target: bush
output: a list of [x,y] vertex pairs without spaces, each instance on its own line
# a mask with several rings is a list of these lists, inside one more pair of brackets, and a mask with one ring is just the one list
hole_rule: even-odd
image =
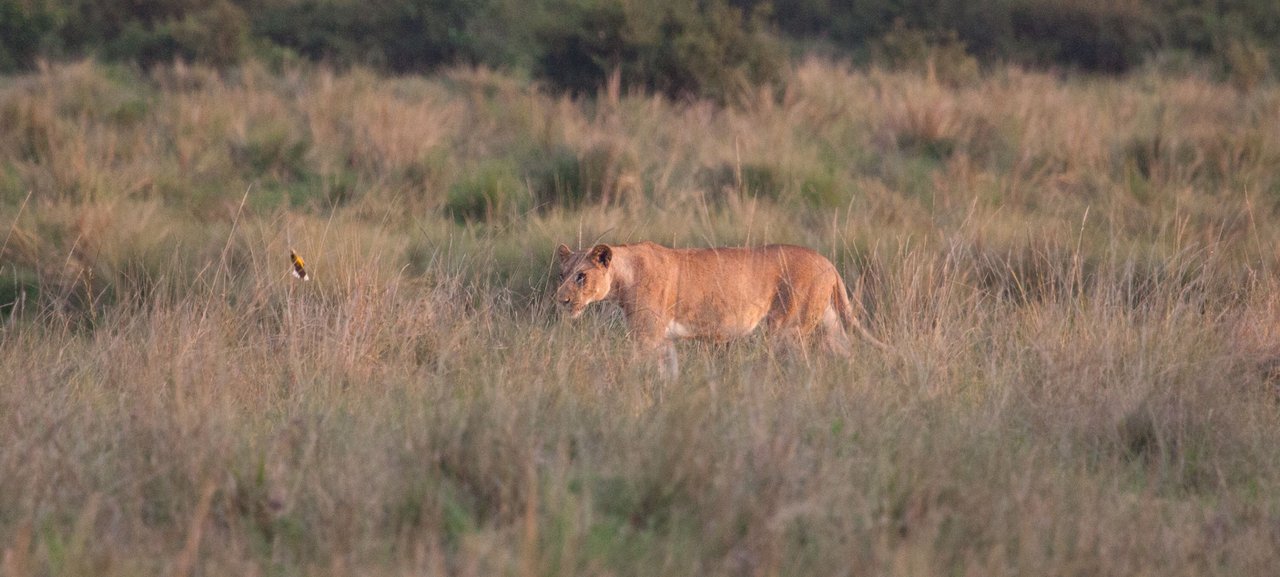
[[756,10],[749,16],[720,0],[694,4],[669,0],[658,0],[629,4],[584,0],[566,0],[560,11],[565,17],[540,32],[539,40],[544,49],[537,71],[559,89],[582,93],[595,92],[616,69],[625,88],[639,87],[662,92],[672,97],[703,96],[725,101],[751,86],[779,80],[783,59],[777,43],[765,31],[766,11]]
[[1090,70],[1108,72],[1123,72],[1137,65],[1158,46],[1158,29],[1155,15],[1147,6],[1135,3],[1115,3],[1086,0],[1021,0],[1014,3],[1010,15],[1015,39],[1026,48],[1026,58],[1037,64],[1064,64]]
[[728,195],[739,194],[745,197],[783,203],[802,202],[809,206],[830,208],[844,206],[849,200],[851,183],[837,171],[825,166],[795,166],[784,168],[773,164],[758,162],[748,162],[740,165],[728,163],[702,170],[700,174],[701,183],[707,190],[711,198],[722,203]]
[[1245,91],[1251,90],[1270,75],[1271,67],[1270,59],[1268,53],[1255,43],[1247,40],[1234,40],[1228,44],[1224,55],[1226,72],[1231,83],[1238,89]]
[[[623,64],[635,62],[638,57],[639,47],[632,44],[628,38],[630,32],[625,11],[622,6],[608,3],[569,4],[565,7],[567,13],[559,23],[540,31],[539,39],[545,50],[538,65],[540,75],[562,89],[590,92],[598,88],[607,74],[616,69],[620,70]],[[635,83],[636,71],[628,70],[625,80],[629,83]]]
[[172,37],[180,55],[190,60],[200,61],[217,66],[226,66],[239,62],[246,53],[249,29],[248,19],[241,9],[227,0],[217,0],[206,9],[190,13],[166,26],[168,32]]
[[29,10],[15,0],[0,0],[0,72],[8,72],[28,68],[32,63],[41,40],[53,30],[53,22],[51,17],[47,12]]
[[452,62],[478,59],[467,33],[468,24],[490,3],[459,0],[408,0],[372,3],[353,1],[298,0],[269,4],[255,17],[253,25],[255,32],[274,44],[292,49],[310,59],[327,60],[341,65],[360,64],[382,67],[399,72],[428,70]]
[[138,62],[143,65],[170,62],[178,58],[220,66],[227,66],[240,62],[246,54],[249,41],[249,20],[244,11],[230,0],[157,2],[114,3],[101,0],[82,0],[71,4],[61,14],[60,45],[73,52],[99,52],[108,59]]
[[499,220],[516,216],[530,210],[531,199],[526,186],[515,167],[506,162],[493,161],[483,165],[451,186],[444,207],[446,214],[459,221],[482,221]]
[[748,162],[740,165],[728,163],[721,164],[717,167],[704,169],[699,176],[703,186],[707,188],[713,199],[721,200],[728,195],[736,193],[747,197],[767,199],[773,201],[779,200],[788,185],[788,180],[781,169],[772,164]]
[[306,158],[311,145],[309,138],[287,122],[269,122],[253,126],[242,142],[233,142],[231,146],[231,156],[238,166],[256,176],[285,181],[295,180],[303,177],[310,173]]
[[953,30],[943,33],[932,33],[909,28],[899,19],[893,29],[873,45],[873,52],[879,62],[891,68],[924,72],[950,85],[957,85],[976,80],[979,74],[978,61],[967,52],[965,45]]
[[624,204],[639,192],[638,162],[633,151],[618,143],[600,143],[578,153],[565,149],[559,149],[537,157],[530,162],[530,173],[537,185],[536,192],[540,204],[549,206],[553,205],[569,208],[576,208],[588,203],[607,205]]

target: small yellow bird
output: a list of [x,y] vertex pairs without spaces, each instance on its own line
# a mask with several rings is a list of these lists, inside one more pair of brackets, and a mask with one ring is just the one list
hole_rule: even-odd
[[291,249],[290,253],[294,276],[302,280],[307,281],[311,280],[310,277],[304,267],[305,265],[304,261],[295,251]]

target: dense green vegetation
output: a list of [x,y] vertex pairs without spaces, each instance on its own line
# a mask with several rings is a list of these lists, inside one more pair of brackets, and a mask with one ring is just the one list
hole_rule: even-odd
[[1156,58],[1178,67],[1200,62],[1248,87],[1271,75],[1280,53],[1280,4],[1271,0],[973,0],[861,0],[847,3],[822,0],[526,0],[134,0],[0,0],[0,71],[28,69],[40,58],[56,59],[89,55],[148,64],[182,59],[223,66],[251,57],[279,63],[304,58],[340,65],[359,64],[396,72],[419,72],[466,63],[523,71],[564,89],[593,91],[616,69],[624,85],[724,99],[747,85],[776,81],[788,52],[816,49],[858,60],[880,58],[892,64],[934,58],[941,49],[944,75],[956,66],[973,67],[965,59],[1121,73]]

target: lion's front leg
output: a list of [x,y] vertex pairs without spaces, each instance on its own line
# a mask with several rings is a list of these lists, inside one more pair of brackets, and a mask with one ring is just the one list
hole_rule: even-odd
[[665,332],[665,323],[654,315],[650,318],[646,315],[639,318],[629,318],[631,336],[635,345],[635,354],[647,362],[657,361],[658,368],[665,378],[674,379],[678,374],[678,359],[675,345]]
[[677,353],[674,343],[667,338],[659,350],[659,368],[664,377],[670,380],[674,380],[679,375],[679,369]]
[[657,362],[657,367],[664,378],[673,379],[678,375],[678,359],[674,343],[663,335],[638,335],[634,340],[635,345],[634,354],[645,362]]
[[636,357],[648,363],[656,360],[659,371],[666,379],[674,379],[678,373],[678,359],[674,344],[669,337],[668,328],[671,323],[671,313],[658,306],[641,306],[634,302],[623,305],[630,336],[634,344],[634,352]]

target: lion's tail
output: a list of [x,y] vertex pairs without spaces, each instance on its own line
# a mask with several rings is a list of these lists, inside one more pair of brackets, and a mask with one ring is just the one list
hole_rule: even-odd
[[838,313],[845,327],[851,327],[859,333],[862,338],[883,352],[893,352],[887,344],[873,336],[862,324],[857,317],[849,298],[847,288],[843,280],[837,277],[837,283],[832,294],[832,305]]

